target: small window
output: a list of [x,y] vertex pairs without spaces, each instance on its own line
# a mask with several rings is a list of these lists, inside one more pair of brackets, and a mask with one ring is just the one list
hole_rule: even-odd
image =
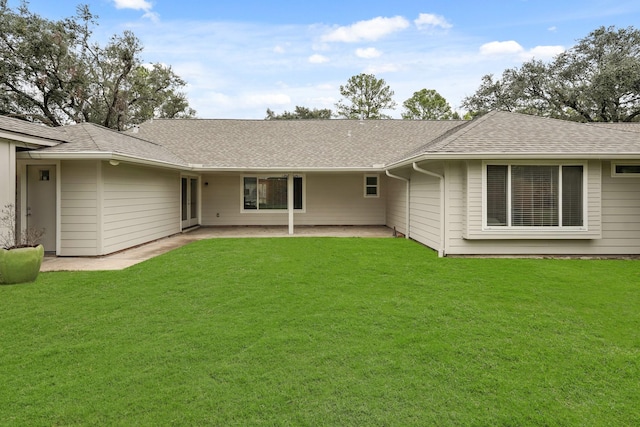
[[640,177],[640,163],[636,164],[632,163],[612,163],[612,176],[617,177],[636,177],[634,178]]
[[378,175],[365,175],[364,197],[379,197],[379,179]]

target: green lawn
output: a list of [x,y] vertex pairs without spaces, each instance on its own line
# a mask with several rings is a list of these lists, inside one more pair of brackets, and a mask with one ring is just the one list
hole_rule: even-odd
[[640,263],[625,260],[438,259],[432,251],[404,239],[278,238],[274,239],[220,239],[197,242],[121,272],[42,273],[35,284],[0,286],[0,425],[378,425],[631,426],[640,425]]

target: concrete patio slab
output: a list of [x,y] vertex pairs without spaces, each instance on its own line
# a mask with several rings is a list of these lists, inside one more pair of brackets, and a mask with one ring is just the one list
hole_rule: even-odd
[[67,257],[45,256],[41,268],[41,272],[58,271],[82,271],[121,270],[177,248],[197,240],[217,238],[250,238],[275,237],[393,237],[393,230],[384,226],[299,226],[295,228],[295,234],[289,235],[287,226],[237,226],[235,227],[199,227],[165,238],[109,255],[97,257]]

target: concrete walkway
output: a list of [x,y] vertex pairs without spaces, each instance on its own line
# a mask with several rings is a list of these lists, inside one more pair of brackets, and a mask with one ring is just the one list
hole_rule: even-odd
[[45,256],[41,268],[41,272],[56,271],[82,271],[119,270],[129,267],[197,240],[216,238],[248,238],[273,237],[393,237],[393,230],[383,226],[299,226],[295,228],[295,234],[290,236],[286,226],[282,227],[277,226],[269,227],[201,227],[152,242],[109,255],[97,257],[67,257]]

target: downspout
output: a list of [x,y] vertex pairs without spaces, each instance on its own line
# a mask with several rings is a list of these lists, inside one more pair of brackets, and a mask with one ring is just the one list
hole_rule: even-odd
[[399,176],[391,174],[387,169],[385,172],[388,177],[404,181],[406,184],[406,203],[405,224],[406,222],[405,238],[408,239],[410,238],[410,180],[406,178]]
[[445,193],[444,176],[435,173],[421,168],[418,166],[416,162],[413,162],[413,169],[419,172],[439,179],[440,185],[440,246],[438,250],[438,256],[443,258],[446,254],[445,251],[446,233],[445,218],[446,220],[445,199]]

